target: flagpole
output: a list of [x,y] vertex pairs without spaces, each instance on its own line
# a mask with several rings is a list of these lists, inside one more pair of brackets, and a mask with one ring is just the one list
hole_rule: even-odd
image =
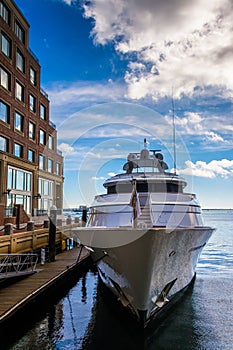
[[173,127],[173,149],[174,165],[174,172],[176,175],[176,138],[175,121],[174,104],[173,91],[173,87],[172,89],[172,111]]

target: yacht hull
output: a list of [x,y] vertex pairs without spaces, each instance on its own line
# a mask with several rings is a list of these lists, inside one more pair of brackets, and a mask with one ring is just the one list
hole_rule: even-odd
[[[116,296],[124,307],[128,308],[135,317],[144,325],[152,318],[161,313],[161,310],[166,308],[172,299],[181,291],[189,285],[195,275],[195,269],[199,255],[214,230],[209,227],[199,227],[197,228],[178,228],[174,229],[162,228],[152,228],[140,233],[140,229],[125,230],[126,235],[130,233],[130,238],[135,231],[135,240],[129,240],[129,243],[123,245],[112,247],[97,247],[92,254],[92,259],[97,265],[100,277],[104,283]],[[116,227],[115,229],[105,228],[104,233],[109,235],[117,232]]]

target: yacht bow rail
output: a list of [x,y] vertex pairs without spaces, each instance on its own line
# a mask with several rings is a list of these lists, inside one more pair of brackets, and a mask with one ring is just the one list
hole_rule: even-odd
[[16,277],[18,276],[30,274],[35,272],[36,266],[38,259],[38,258],[37,254],[0,254],[0,280],[12,277]]

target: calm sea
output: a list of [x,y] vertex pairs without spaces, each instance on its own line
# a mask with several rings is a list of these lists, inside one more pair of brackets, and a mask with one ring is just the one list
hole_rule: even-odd
[[233,350],[233,210],[204,210],[205,225],[213,226],[217,229],[204,249],[197,267],[197,276],[194,286],[187,291],[183,300],[172,309],[172,313],[168,315],[154,331],[150,331],[146,336],[142,334],[119,313],[112,309],[107,301],[103,299],[96,271],[89,270],[84,272],[63,291],[49,300],[48,305],[44,305],[26,320],[18,327],[18,333],[14,327],[15,338],[12,344],[2,346],[0,340],[0,349],[41,349],[81,349],[86,350],[99,349],[156,350],[160,349],[215,350]]

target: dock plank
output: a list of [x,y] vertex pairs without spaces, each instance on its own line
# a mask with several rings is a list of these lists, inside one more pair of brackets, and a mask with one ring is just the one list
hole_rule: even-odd
[[80,252],[80,248],[74,248],[64,252],[56,256],[55,262],[46,263],[43,265],[39,265],[38,268],[39,272],[35,273],[31,275],[27,276],[20,280],[7,286],[0,287],[0,325],[6,319],[12,315],[25,304],[29,302],[31,298],[34,298],[53,284],[61,277],[67,273],[71,269],[75,268],[79,263],[85,259],[90,255],[89,251],[82,249],[81,255],[78,263],[77,260]]

